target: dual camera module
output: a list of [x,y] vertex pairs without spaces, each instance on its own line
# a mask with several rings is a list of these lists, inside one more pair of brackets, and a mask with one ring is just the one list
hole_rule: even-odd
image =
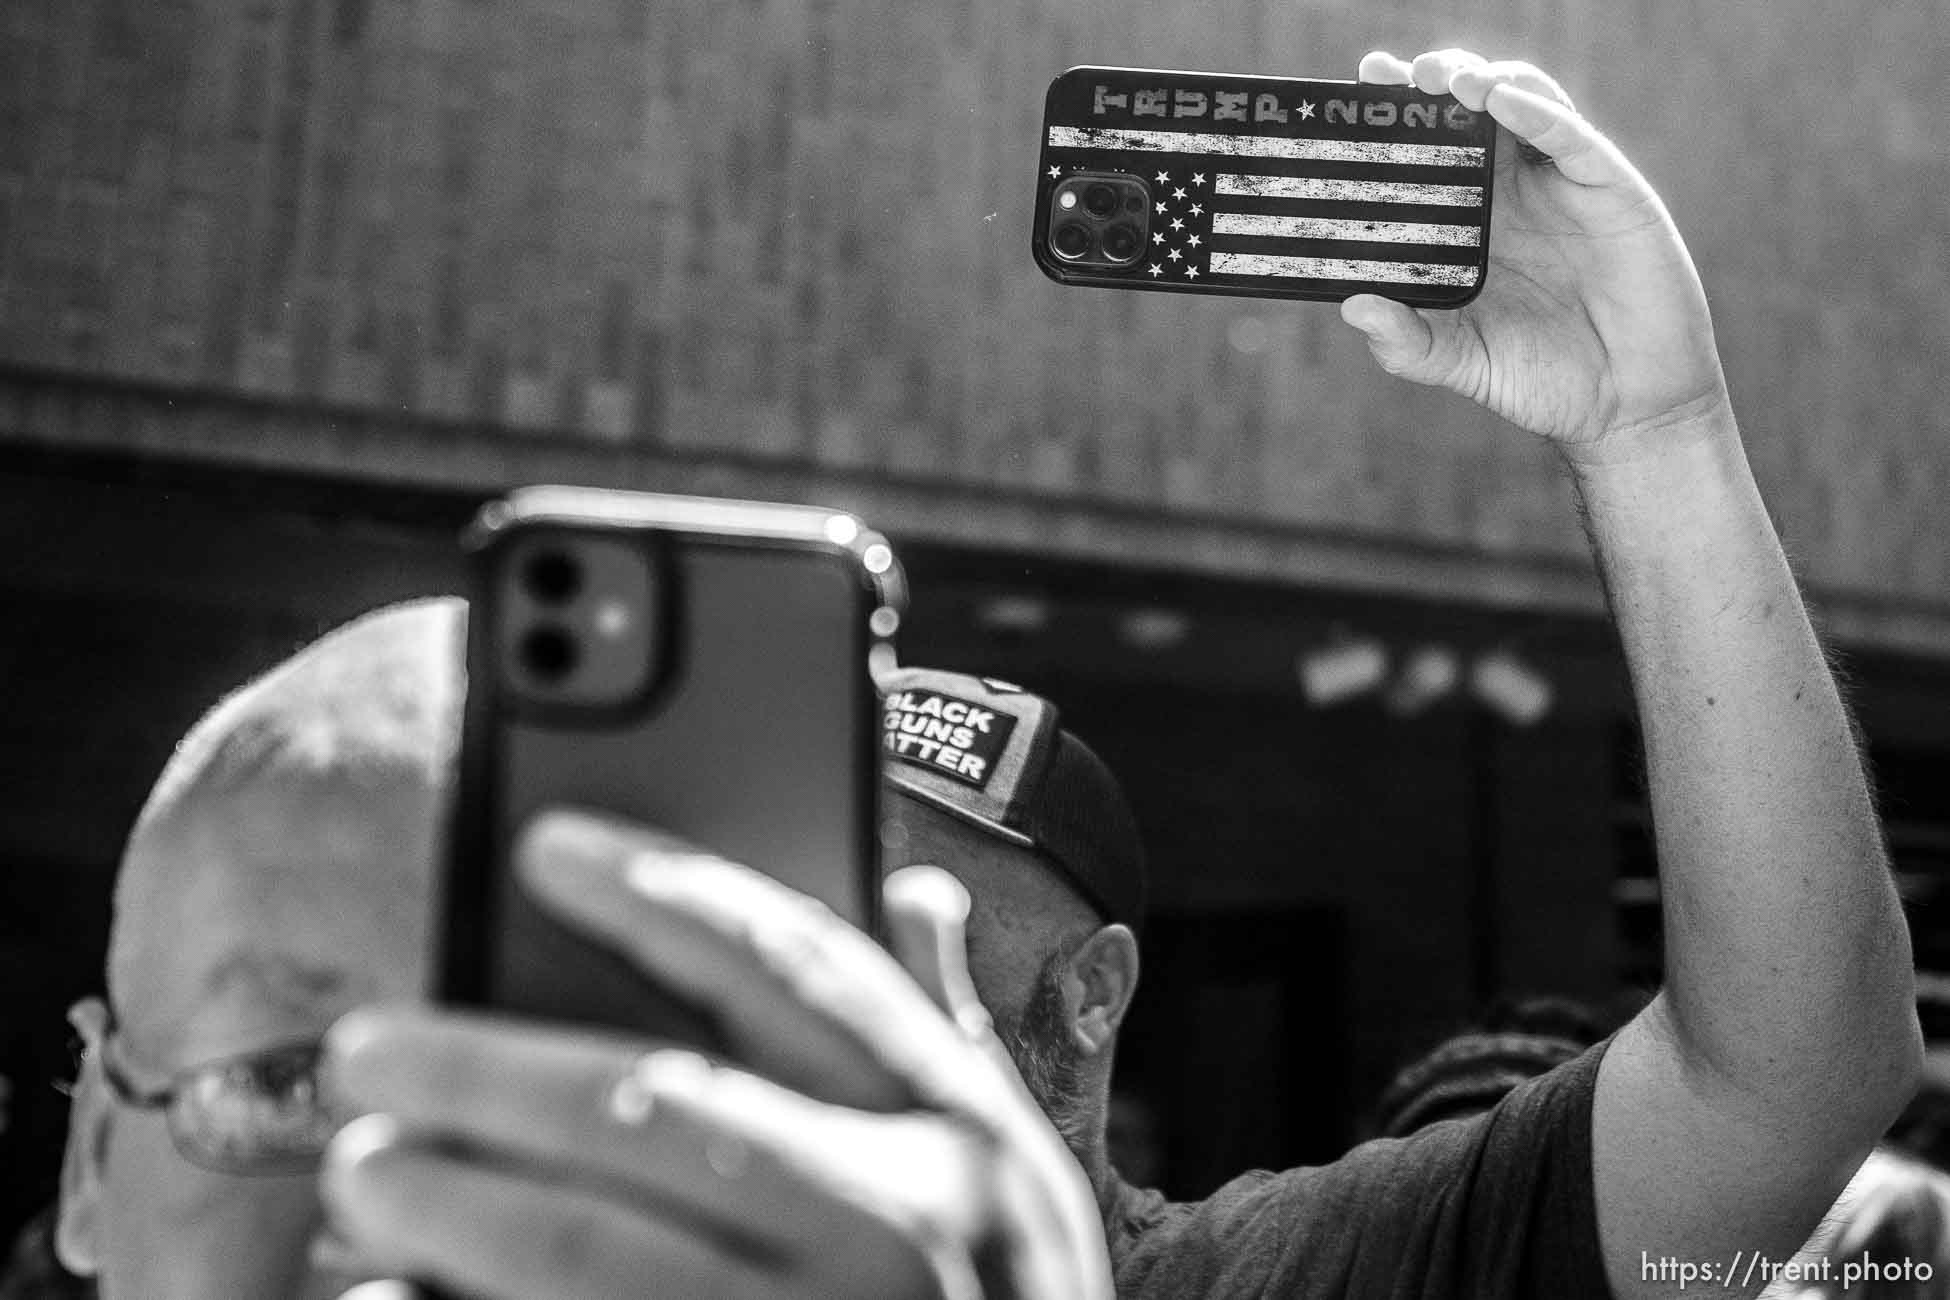
[[517,698],[537,704],[606,708],[625,706],[644,697],[661,674],[659,592],[664,589],[656,552],[622,539],[541,530],[514,543],[498,563],[496,632],[503,683]]
[[[536,605],[544,609],[567,607],[583,589],[585,573],[576,557],[567,550],[544,546],[531,551],[519,566],[519,584]],[[581,658],[580,644],[566,623],[539,619],[524,630],[517,642],[517,657],[530,676],[540,683],[553,684],[573,674]]]
[[1099,173],[1081,172],[1061,180],[1052,190],[1048,220],[1048,243],[1054,254],[1065,262],[1085,266],[1126,267],[1137,261],[1143,252],[1148,231],[1149,191],[1142,180],[1128,173]]

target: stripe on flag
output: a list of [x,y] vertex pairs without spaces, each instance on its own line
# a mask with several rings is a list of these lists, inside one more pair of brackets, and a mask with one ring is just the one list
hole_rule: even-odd
[[1482,147],[1351,141],[1332,139],[1053,126],[1048,130],[1048,142],[1051,147],[1204,154],[1238,157],[1430,166],[1481,166],[1485,155]]
[[1389,203],[1412,203],[1445,206],[1481,207],[1483,190],[1475,186],[1438,185],[1336,180],[1296,177],[1222,174],[1218,177],[1217,192],[1222,195],[1276,198]]
[[1345,281],[1367,280],[1388,283],[1425,283],[1467,286],[1477,283],[1476,266],[1274,255],[1262,255],[1216,252],[1211,255],[1209,272],[1213,274],[1323,279]]
[[1252,237],[1394,242],[1475,247],[1479,245],[1481,233],[1477,227],[1464,225],[1344,220],[1241,213],[1216,213],[1213,219],[1212,234]]

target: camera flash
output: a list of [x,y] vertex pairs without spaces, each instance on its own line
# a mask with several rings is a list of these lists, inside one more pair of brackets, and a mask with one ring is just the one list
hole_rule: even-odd
[[1066,210],[1074,209],[1078,203],[1078,195],[1073,191],[1065,191],[1058,198],[1058,206]]
[[600,636],[610,639],[621,637],[628,630],[631,620],[630,611],[624,602],[617,600],[608,600],[598,605],[594,615],[594,626]]

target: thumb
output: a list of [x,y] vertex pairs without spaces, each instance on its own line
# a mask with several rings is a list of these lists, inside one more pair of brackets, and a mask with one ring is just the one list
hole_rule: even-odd
[[980,1040],[991,1024],[967,968],[966,921],[972,902],[964,886],[948,872],[936,867],[915,865],[892,872],[882,886],[891,947],[904,968],[929,995],[932,1001],[972,1039]]
[[1424,313],[1391,299],[1365,294],[1348,298],[1341,305],[1342,319],[1365,335],[1372,355],[1384,371],[1412,382],[1460,389],[1466,366],[1465,339],[1454,312]]

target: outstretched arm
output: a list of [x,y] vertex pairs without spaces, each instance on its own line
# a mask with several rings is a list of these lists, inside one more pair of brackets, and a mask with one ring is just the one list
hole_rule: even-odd
[[[1792,1254],[1909,1094],[1920,1062],[1909,943],[1848,717],[1751,474],[1725,388],[1703,290],[1685,247],[1658,197],[1615,146],[1580,117],[1555,83],[1533,68],[1446,50],[1408,63],[1380,53],[1363,61],[1362,78],[1449,92],[1502,125],[1490,267],[1483,293],[1461,312],[1421,312],[1375,297],[1350,298],[1342,310],[1390,373],[1459,391],[1559,447],[1573,476],[1627,659],[1643,730],[1663,891],[1668,978],[1661,994],[1613,1043],[1598,1078],[1593,1141],[1600,1236],[1613,1289],[1623,1296],[1670,1294],[1676,1284],[1642,1267],[1665,1256],[1719,1264]],[[1688,1294],[1753,1294],[1766,1281],[1760,1269],[1689,1287]],[[1552,158],[1541,163],[1520,157],[1511,134]]]

